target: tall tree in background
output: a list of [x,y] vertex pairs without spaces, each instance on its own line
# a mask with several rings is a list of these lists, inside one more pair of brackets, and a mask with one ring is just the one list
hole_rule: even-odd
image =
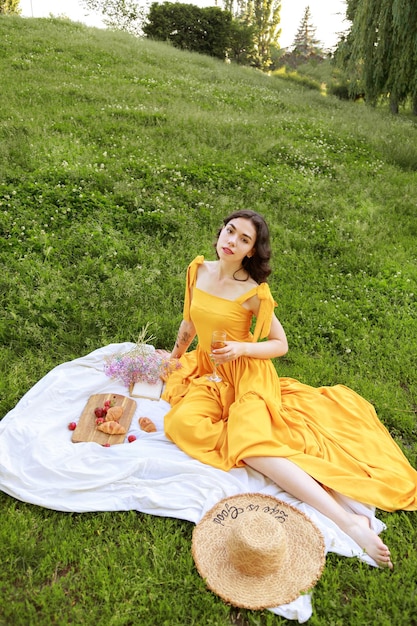
[[295,70],[299,67],[309,62],[320,62],[324,60],[326,55],[322,47],[321,43],[316,37],[316,28],[312,22],[310,7],[306,6],[303,16],[295,36],[292,46],[285,49],[284,54],[281,53],[274,61],[275,68],[280,68],[284,67],[291,70]]
[[348,76],[355,79],[350,81],[352,91],[363,89],[367,101],[374,106],[381,97],[389,98],[391,112],[398,113],[399,105],[411,99],[413,106],[413,112],[417,115],[417,13],[415,0],[347,0],[347,17],[351,22],[351,28],[346,38],[339,43],[336,57]]
[[21,9],[19,8],[19,4],[20,4],[19,0],[0,0],[0,14],[11,14],[18,15],[21,13]]
[[307,58],[318,53],[321,53],[321,45],[319,41],[316,37],[316,27],[313,25],[310,7],[308,5],[305,9],[304,14],[294,39],[292,49],[293,53]]
[[255,65],[263,70],[267,70],[271,63],[271,48],[278,45],[278,40],[281,33],[280,22],[281,0],[249,0],[247,4],[247,15],[251,17],[246,21],[254,28],[254,43],[255,53],[254,57]]
[[271,63],[271,51],[274,47],[278,47],[278,40],[281,33],[280,24],[281,0],[223,0],[224,9],[229,11],[233,14],[234,19],[251,28],[252,34],[253,51],[251,55],[251,63],[262,70],[267,70]]

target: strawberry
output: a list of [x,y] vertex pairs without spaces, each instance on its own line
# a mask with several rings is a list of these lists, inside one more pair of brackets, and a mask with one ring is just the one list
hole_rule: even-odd
[[77,426],[76,422],[70,422],[68,425],[69,430],[73,431],[75,430]]
[[95,421],[96,425],[100,425],[101,424],[105,421],[103,417],[97,417]]
[[98,407],[97,407],[94,412],[97,418],[102,418],[104,414],[103,409],[104,408]]
[[136,440],[137,439],[135,435],[132,434],[128,436],[128,442],[130,443]]

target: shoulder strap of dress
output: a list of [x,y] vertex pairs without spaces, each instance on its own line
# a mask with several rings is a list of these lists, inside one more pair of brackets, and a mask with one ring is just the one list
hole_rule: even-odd
[[199,266],[204,263],[204,256],[200,255],[195,258],[189,265],[187,271],[186,285],[185,292],[183,312],[183,319],[190,322],[191,291],[196,282],[197,274]]
[[255,342],[261,339],[268,337],[270,331],[273,313],[277,304],[273,298],[268,283],[261,283],[256,289],[256,293],[260,301],[260,305],[257,317],[257,319],[253,335],[253,341]]

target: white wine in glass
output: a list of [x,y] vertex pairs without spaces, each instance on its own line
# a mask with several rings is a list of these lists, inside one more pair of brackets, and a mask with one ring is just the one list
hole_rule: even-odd
[[[211,346],[211,350],[219,349],[225,347],[225,344],[227,336],[226,331],[215,331],[212,333]],[[214,382],[219,382],[223,380],[219,375],[217,371],[214,359],[215,358],[213,354],[210,354],[211,358],[213,362],[213,373],[207,376],[208,379]]]

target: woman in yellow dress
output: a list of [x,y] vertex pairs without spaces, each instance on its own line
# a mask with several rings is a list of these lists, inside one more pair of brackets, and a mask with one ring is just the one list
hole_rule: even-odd
[[[278,376],[271,359],[287,354],[288,346],[284,329],[274,313],[275,304],[266,281],[271,271],[269,230],[262,216],[250,210],[240,210],[227,217],[218,234],[215,261],[207,261],[200,255],[188,267],[183,316],[171,357],[180,359],[182,367],[169,377],[163,397],[172,407],[165,417],[165,434],[191,457],[226,471],[246,464],[273,480],[281,489],[312,506],[332,520],[381,566],[392,567],[389,550],[363,516],[347,512],[332,496],[331,489],[353,499],[388,511],[417,509],[417,474],[378,418],[372,405],[352,390],[342,385],[314,388],[295,380]],[[223,347],[211,350],[211,334],[217,330],[226,330],[227,337]],[[214,358],[221,381],[210,380]],[[197,333],[197,349],[186,352]],[[252,335],[251,330],[254,317],[256,321]]]

